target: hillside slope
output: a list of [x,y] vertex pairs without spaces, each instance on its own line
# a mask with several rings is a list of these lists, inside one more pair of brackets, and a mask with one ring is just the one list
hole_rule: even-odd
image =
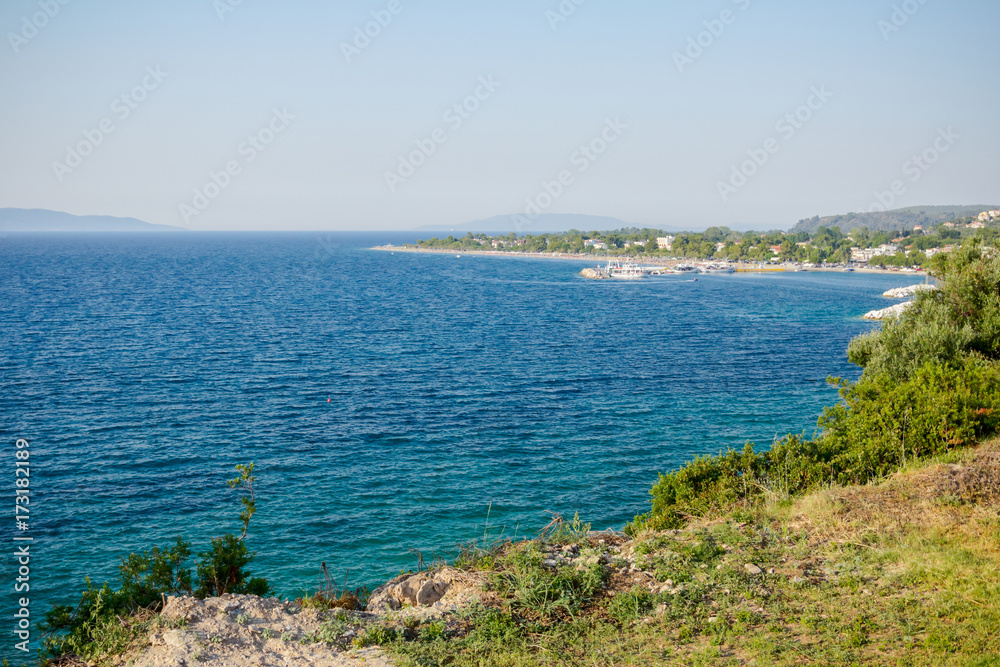
[[68,213],[43,209],[31,209],[1,208],[0,213],[0,232],[11,233],[102,233],[115,232],[124,233],[147,232],[184,232],[189,230],[179,227],[153,224],[132,218],[121,218],[110,216],[78,216]]
[[792,229],[791,233],[814,233],[819,227],[824,226],[829,228],[836,227],[848,234],[854,227],[860,229],[866,227],[873,231],[911,230],[918,225],[926,227],[963,217],[975,216],[984,211],[999,209],[998,205],[976,205],[972,206],[919,206],[874,213],[851,213],[800,220]]

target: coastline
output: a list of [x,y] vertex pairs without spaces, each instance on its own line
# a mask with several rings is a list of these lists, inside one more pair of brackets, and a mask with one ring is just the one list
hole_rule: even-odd
[[[460,250],[437,248],[421,248],[387,245],[374,247],[370,250],[386,252],[400,252],[420,254],[466,255],[529,259],[565,260],[604,263],[609,261],[638,260],[622,256],[527,252],[509,252],[494,250]],[[737,262],[734,266],[736,273],[829,272],[843,273],[846,269],[840,268],[816,267],[806,268],[794,263],[763,265],[759,263]],[[672,267],[685,263],[714,261],[709,259],[673,258],[656,258],[644,258],[639,264],[650,266]],[[899,269],[862,267],[853,267],[853,271],[858,273],[900,275],[912,276],[916,278],[926,277],[926,272],[904,271]]]

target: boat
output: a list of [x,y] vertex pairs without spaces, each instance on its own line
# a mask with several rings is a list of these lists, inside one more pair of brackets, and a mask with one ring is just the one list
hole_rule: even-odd
[[711,274],[729,274],[734,273],[734,269],[730,266],[714,265],[700,267],[700,273]]
[[608,263],[605,271],[612,279],[629,280],[640,280],[646,276],[646,272],[636,265],[629,262],[621,263],[613,261]]

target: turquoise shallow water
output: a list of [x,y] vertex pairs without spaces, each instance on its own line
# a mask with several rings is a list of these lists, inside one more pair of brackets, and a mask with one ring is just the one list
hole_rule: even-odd
[[[237,529],[238,500],[224,485],[236,463],[256,461],[260,477],[259,508],[249,543],[260,554],[253,567],[283,594],[296,595],[318,581],[320,561],[354,585],[378,583],[423,558],[451,557],[458,542],[481,536],[489,505],[492,529],[529,536],[548,521],[548,510],[616,529],[648,507],[648,490],[658,475],[692,457],[752,441],[766,447],[776,434],[812,432],[821,407],[837,400],[827,375],[858,376],[843,352],[850,338],[871,328],[859,315],[889,303],[879,295],[886,289],[919,281],[915,277],[827,273],[675,277],[631,283],[583,280],[575,262],[440,255],[389,254],[366,249],[391,239],[348,235],[185,235],[181,236],[9,237],[0,242],[0,378],[0,432],[13,480],[13,445],[18,437],[32,440],[33,607],[37,616],[51,601],[69,602],[85,578],[114,579],[119,556],[185,535],[199,550],[214,536]],[[14,577],[13,559],[3,560],[3,580]],[[11,544],[13,517],[0,538]]]

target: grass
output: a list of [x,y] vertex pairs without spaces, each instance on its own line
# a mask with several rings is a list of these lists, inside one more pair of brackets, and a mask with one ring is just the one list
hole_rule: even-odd
[[[879,484],[831,488],[797,499],[777,498],[754,509],[672,531],[643,533],[630,540],[577,533],[571,540],[507,543],[489,558],[490,584],[480,606],[466,610],[442,631],[401,630],[380,626],[366,634],[366,643],[383,645],[407,665],[747,665],[1000,665],[1000,443],[993,441],[974,449],[911,466]],[[763,574],[752,575],[746,564],[759,566]]]

